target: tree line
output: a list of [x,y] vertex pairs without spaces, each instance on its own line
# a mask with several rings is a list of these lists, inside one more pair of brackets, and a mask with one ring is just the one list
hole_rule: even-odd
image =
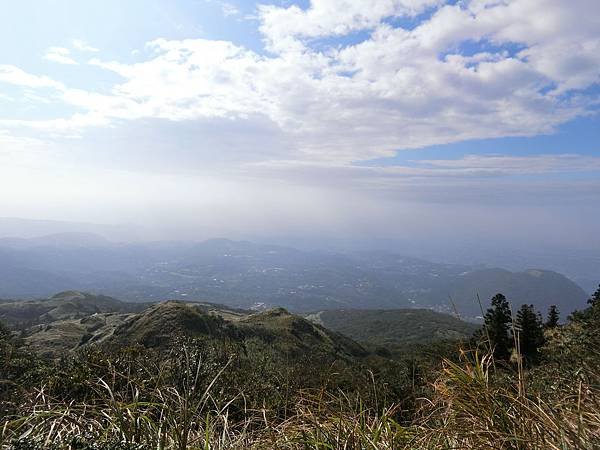
[[[507,360],[514,358],[522,358],[525,364],[535,364],[539,358],[539,351],[545,342],[544,330],[556,328],[560,321],[560,313],[555,305],[550,305],[545,322],[539,311],[535,310],[532,304],[523,304],[514,315],[508,301],[504,295],[499,293],[491,299],[491,306],[487,311],[484,317],[484,329],[485,337],[496,359]],[[588,301],[591,307],[583,311],[575,311],[570,318],[580,320],[584,320],[589,316],[595,315],[600,317],[600,286]]]

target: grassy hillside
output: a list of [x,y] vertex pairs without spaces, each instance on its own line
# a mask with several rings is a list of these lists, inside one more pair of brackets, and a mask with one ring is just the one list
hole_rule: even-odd
[[[223,340],[237,344],[244,345],[252,341],[259,341],[279,353],[293,358],[311,354],[326,354],[337,357],[348,358],[367,356],[367,352],[360,345],[348,338],[298,316],[292,315],[282,308],[256,313],[243,313],[213,306],[173,301],[169,301],[152,306],[140,313],[128,315],[113,329],[112,334],[106,338],[107,345],[126,346],[140,344],[146,347],[165,347],[179,337],[202,338],[206,340]],[[105,335],[105,327],[98,330]],[[91,338],[89,343],[99,341]]]
[[114,330],[135,314],[131,313],[96,313],[92,315],[80,318],[68,318],[31,326],[21,330],[21,338],[24,346],[39,355],[47,357],[58,357],[75,350],[94,344],[102,344],[113,335]]
[[[0,328],[0,380],[0,448],[9,450],[33,449],[128,450],[151,448],[180,450],[197,448],[321,450],[326,449],[412,450],[489,449],[597,449],[600,445],[600,381],[597,370],[600,359],[600,290],[588,310],[575,314],[569,324],[546,330],[540,357],[535,364],[525,364],[515,348],[511,359],[494,359],[485,338],[441,359],[396,362],[383,358],[351,356],[355,344],[280,309],[249,315],[241,314],[229,321],[207,311],[208,306],[169,302],[154,306],[118,327],[121,343],[102,346],[84,346],[58,360],[43,360],[20,345],[21,341]],[[177,326],[190,332],[158,345],[146,331],[164,333],[167,326]]]
[[59,320],[76,319],[84,318],[96,313],[132,312],[139,311],[145,308],[146,304],[139,304],[126,303],[111,297],[75,291],[65,291],[46,299],[22,301],[5,301],[0,304],[0,320],[14,326],[20,326],[54,322]]
[[126,345],[141,344],[148,347],[154,347],[163,345],[178,335],[199,336],[208,336],[216,338],[233,336],[228,327],[224,326],[224,321],[218,316],[204,313],[201,308],[187,305],[183,303],[171,301],[153,305],[139,314],[133,316],[116,328],[110,340],[111,344]]
[[142,345],[149,348],[165,348],[178,338],[200,338],[213,341],[225,341],[244,346],[253,342],[269,346],[271,350],[290,357],[299,357],[310,354],[322,354],[334,357],[350,358],[366,356],[367,352],[360,345],[348,338],[280,308],[259,312],[228,308],[218,304],[169,301],[151,305],[125,303],[112,298],[73,291],[66,291],[45,300],[0,303],[0,319],[19,330],[23,345],[37,354],[52,357],[58,357],[68,352],[98,344],[110,347],[124,347],[134,345]]
[[462,321],[452,316],[425,309],[400,309],[396,310],[337,310],[323,311],[305,316],[310,320],[332,330],[339,332],[360,342],[384,346],[389,345],[422,344],[434,341],[445,340],[456,340],[469,338],[478,327],[474,324]]
[[312,354],[324,352],[341,356],[361,357],[367,354],[366,350],[359,344],[345,336],[295,315],[290,314],[284,308],[279,308],[251,315],[237,323],[238,328],[246,337],[257,337],[271,344],[287,354],[297,354],[301,352]]

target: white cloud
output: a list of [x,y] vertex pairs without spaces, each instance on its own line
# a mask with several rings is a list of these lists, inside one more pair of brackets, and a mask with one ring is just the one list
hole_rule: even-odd
[[70,57],[70,50],[66,48],[60,47],[50,47],[44,56],[45,59],[51,61],[56,62],[61,64],[72,65],[77,65],[78,63]]
[[[554,66],[569,65],[574,53],[556,51],[575,42],[592,49],[600,40],[590,26],[586,35],[569,31],[570,23],[559,25],[559,34],[538,23],[522,0],[510,4],[471,2],[468,7],[444,6],[413,30],[394,28],[381,22],[383,17],[414,14],[437,3],[392,1],[375,3],[318,1],[306,12],[297,7],[261,7],[262,30],[277,53],[274,57],[261,56],[231,43],[205,40],[155,41],[149,44],[157,56],[141,64],[95,63],[125,76],[126,82],[115,87],[115,95],[137,102],[140,114],[177,120],[264,114],[295,138],[297,145],[309,158],[353,161],[391,155],[397,150],[478,138],[532,135],[551,132],[556,126],[585,112],[587,98],[565,101],[553,89],[585,88],[598,76],[600,65],[587,64],[588,76],[578,72],[578,77],[560,76]],[[301,38],[341,34],[364,28],[375,28],[370,37],[361,43],[323,52],[315,50]],[[465,41],[486,39],[500,47],[504,44],[520,43],[522,56],[512,55],[503,49],[464,56],[457,46]],[[563,3],[553,2],[543,7],[546,22],[554,22],[568,9]],[[579,52],[579,58],[593,58],[592,52]],[[526,34],[522,30],[537,26],[537,32]],[[546,71],[543,60],[554,61]]]
[[12,65],[0,65],[0,83],[6,83],[18,86],[33,88],[44,88],[63,89],[64,85],[46,76],[39,76],[28,73]]
[[86,41],[79,39],[73,39],[72,44],[74,48],[80,51],[85,52],[99,52],[99,49],[96,48],[89,45]]
[[278,177],[301,184],[335,186],[341,189],[356,188],[366,188],[390,190],[397,192],[397,188],[404,189],[408,186],[419,186],[433,182],[442,182],[444,189],[454,186],[469,187],[475,189],[481,189],[481,181],[523,175],[545,175],[549,178],[556,174],[575,173],[600,173],[600,157],[586,156],[571,154],[556,155],[517,156],[497,155],[468,155],[458,159],[414,160],[410,165],[372,166],[364,166],[328,163],[318,163],[294,160],[284,160],[253,163],[247,165],[248,172],[260,177],[273,178]]
[[[298,160],[348,163],[393,155],[398,150],[467,140],[512,136],[528,136],[552,132],[558,125],[585,113],[596,100],[578,91],[596,83],[600,75],[599,27],[600,7],[581,0],[566,3],[558,0],[517,0],[510,2],[473,0],[445,6],[436,0],[386,0],[382,1],[314,0],[309,8],[260,6],[261,30],[274,54],[262,55],[230,42],[201,39],[172,40],[158,39],[147,44],[152,55],[145,61],[131,64],[94,58],[90,64],[116,73],[123,78],[108,94],[69,88],[47,78],[28,74],[12,66],[0,66],[0,80],[23,85],[60,88],[62,101],[81,110],[77,115],[45,123],[31,122],[38,128],[57,126],[72,134],[73,128],[106,125],[118,120],[161,119],[172,121],[209,121],[216,118],[230,119],[233,134],[243,121],[251,125],[258,116],[273,123],[293,144],[283,149]],[[411,30],[385,24],[386,17],[411,17],[424,11],[433,11]],[[319,38],[338,38],[358,30],[368,30],[364,41],[351,45],[342,41],[326,46]],[[68,49],[53,49],[52,54],[67,57]],[[236,150],[241,154],[248,151],[242,146]]]
[[0,101],[5,102],[14,102],[15,100],[14,98],[8,95],[1,93],[0,94]]
[[222,2],[220,3],[223,14],[225,17],[236,16],[240,14],[240,10],[234,5],[228,2]]
[[534,174],[572,172],[600,172],[600,157],[586,156],[574,154],[518,156],[495,155],[491,156],[469,155],[461,159],[447,160],[420,160],[415,162],[432,167],[434,171],[439,169],[448,170],[468,171],[472,170],[509,175],[516,174]]
[[[597,223],[581,212],[599,203],[599,157],[566,154],[579,149],[566,147],[563,155],[514,156],[500,155],[472,155],[450,161],[442,156],[423,161],[415,151],[411,163],[369,168],[365,160],[395,155],[397,151],[472,139],[552,133],[556,127],[597,107],[594,91],[600,72],[600,3],[581,0],[464,0],[452,6],[443,1],[377,0],[314,0],[309,8],[264,6],[256,13],[267,51],[252,51],[238,43],[205,39],[153,40],[131,60],[111,60],[98,51],[88,65],[69,69],[70,81],[28,72],[12,65],[0,65],[0,97],[14,99],[0,118],[0,185],[17,193],[1,198],[4,214],[53,215],[82,220],[133,220],[152,224],[187,223],[195,234],[199,226],[211,224],[213,235],[234,232],[315,231],[328,231],[332,237],[353,226],[367,235],[414,233],[469,229],[470,224],[493,224],[493,234],[507,232],[506,217],[514,218],[512,206],[517,205],[525,222],[534,214],[545,227],[562,214],[556,229],[570,222],[578,236],[595,236],[577,231],[577,225]],[[82,41],[73,41],[71,49],[48,49],[59,59],[97,50]],[[533,226],[526,236],[538,232]]]
[[222,0],[203,0],[207,3],[212,3],[216,4],[220,8],[223,15],[226,18],[240,15],[241,13],[240,9],[234,4],[228,1]]
[[217,117],[235,117],[259,112],[269,100],[251,88],[258,71],[261,59],[254,53],[224,41],[213,41],[200,39],[179,41],[168,41],[161,39],[148,43],[148,48],[157,56],[148,61],[130,65],[113,62],[106,63],[98,60],[92,60],[91,64],[110,70],[124,77],[126,81],[114,88],[113,97],[128,105],[130,109],[119,111],[111,110],[106,112],[110,115],[115,114],[119,117],[130,114],[138,118],[147,117],[162,118],[172,120],[182,120]]
[[261,30],[268,38],[273,46],[277,48],[278,42],[292,36],[307,37],[329,36],[336,35],[341,36],[355,31],[373,28],[379,25],[382,19],[390,17],[413,16],[432,6],[442,3],[441,0],[313,0],[310,7],[305,10],[295,5],[285,8],[273,5],[259,5],[259,15],[262,23]]

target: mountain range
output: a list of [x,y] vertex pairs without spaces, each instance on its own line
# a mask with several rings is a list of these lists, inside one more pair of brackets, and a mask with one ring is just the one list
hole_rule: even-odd
[[555,304],[563,314],[585,307],[587,295],[579,286],[557,272],[535,269],[519,272],[495,268],[436,263],[386,252],[356,252],[342,253],[301,251],[293,248],[222,239],[214,239],[199,243],[176,242],[116,243],[90,233],[64,233],[30,239],[8,238],[0,239],[0,298],[30,299],[50,296],[55,292],[75,289],[116,297],[132,302],[154,302],[167,299],[209,301],[245,309],[261,309],[280,306],[299,313],[335,309],[378,309],[423,308],[455,313],[467,319],[482,315],[477,293],[484,309],[493,295],[502,291],[516,308],[522,303],[532,304],[544,312],[550,304]]

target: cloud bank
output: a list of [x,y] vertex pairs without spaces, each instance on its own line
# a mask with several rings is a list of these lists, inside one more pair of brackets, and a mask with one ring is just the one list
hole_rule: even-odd
[[[268,193],[267,182],[288,190],[291,199],[300,187],[305,196],[319,196],[315,189],[331,194],[331,203],[341,202],[345,192],[361,196],[363,204],[381,202],[377,210],[417,201],[485,202],[485,195],[517,201],[540,199],[540,192],[559,192],[555,201],[568,203],[566,192],[578,176],[585,201],[596,198],[600,157],[578,154],[577,148],[565,148],[561,154],[515,155],[466,155],[451,159],[412,158],[407,162],[381,165],[374,161],[393,157],[399,152],[470,140],[553,134],[562,124],[597,112],[600,71],[600,3],[583,0],[471,0],[448,2],[441,0],[312,0],[307,8],[257,4],[254,19],[265,45],[262,51],[245,47],[244,43],[204,38],[178,39],[157,38],[148,42],[135,61],[110,59],[87,42],[74,38],[71,47],[50,47],[44,59],[110,75],[116,79],[108,89],[87,88],[44,74],[29,72],[13,64],[0,65],[0,83],[33,95],[56,106],[53,114],[0,118],[0,156],[26,171],[31,169],[31,154],[41,156],[37,163],[94,172],[93,177],[107,176],[99,171],[130,171],[141,186],[158,182],[152,177],[190,176],[188,189],[201,193],[207,179],[215,197],[238,206]],[[233,202],[239,183],[252,183],[242,202]],[[234,4],[221,3],[230,16],[240,15]],[[325,217],[327,208],[315,206],[312,217]],[[176,193],[156,196],[168,204]],[[473,192],[484,192],[483,199],[474,200]],[[92,189],[89,196],[103,195]],[[346,211],[342,217],[357,217]],[[310,202],[299,210],[310,210]]]

